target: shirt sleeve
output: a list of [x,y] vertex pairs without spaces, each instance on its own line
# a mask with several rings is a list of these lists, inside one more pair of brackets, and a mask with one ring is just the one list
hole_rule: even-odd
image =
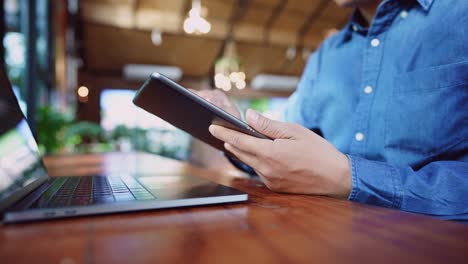
[[310,115],[316,113],[315,109],[310,109],[314,107],[310,102],[314,101],[312,97],[313,95],[315,79],[318,74],[319,65],[320,49],[311,55],[307,63],[296,90],[293,94],[289,97],[287,106],[283,116],[284,121],[297,123],[301,125],[310,129],[317,127],[315,120],[316,119]]
[[348,155],[351,163],[352,185],[352,191],[349,197],[349,200],[423,214],[434,216],[443,219],[466,221],[468,220],[468,161],[434,161],[416,170],[408,166],[394,166],[386,163],[369,160],[354,156]]

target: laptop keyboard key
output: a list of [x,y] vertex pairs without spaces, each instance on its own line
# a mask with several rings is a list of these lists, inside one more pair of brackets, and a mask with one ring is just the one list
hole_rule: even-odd
[[106,177],[100,176],[96,176],[94,177],[93,178],[93,196],[92,194],[93,199],[92,200],[94,204],[107,203],[113,202],[115,201],[110,187]]
[[81,177],[80,181],[74,192],[72,198],[70,206],[71,205],[86,205],[90,203],[91,197],[91,193],[93,178],[91,177]]
[[156,198],[133,177],[122,177],[85,176],[83,177],[59,177],[54,180],[47,189],[30,207],[42,208],[49,207],[83,206],[91,204],[99,204],[120,202],[152,200]]
[[148,191],[133,177],[123,177],[122,180],[130,190],[133,195],[135,196],[136,200],[151,200],[156,198]]
[[81,177],[68,177],[65,182],[48,203],[47,207],[61,207],[68,206],[71,202],[72,197],[73,193],[77,187],[80,182]]
[[42,208],[47,207],[49,202],[54,195],[55,195],[65,182],[68,179],[65,177],[57,177],[59,178],[55,178],[51,184],[47,189],[30,207],[31,208]]

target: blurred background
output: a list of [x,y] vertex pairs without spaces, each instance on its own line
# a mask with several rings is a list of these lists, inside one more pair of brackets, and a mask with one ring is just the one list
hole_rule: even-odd
[[3,42],[0,52],[16,94],[38,140],[42,152],[49,155],[125,151],[143,151],[214,167],[228,166],[214,161],[212,150],[169,124],[133,106],[131,100],[135,92],[152,71],[158,71],[187,87],[195,89],[223,89],[241,109],[253,108],[275,119],[279,119],[290,95],[294,90],[308,58],[326,37],[333,34],[347,23],[351,10],[340,9],[330,0],[130,0],[0,0],[0,32]]

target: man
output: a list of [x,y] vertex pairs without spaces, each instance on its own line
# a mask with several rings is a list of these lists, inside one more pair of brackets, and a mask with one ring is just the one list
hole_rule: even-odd
[[[351,20],[343,30],[325,41],[309,60],[296,92],[291,96],[285,117],[290,123],[272,121],[251,110],[247,110],[247,122],[258,131],[276,140],[271,141],[259,139],[218,126],[210,126],[210,132],[225,143],[225,147],[240,160],[254,169],[270,189],[280,192],[325,195],[439,217],[443,219],[468,220],[468,1],[464,0],[335,0],[339,6],[356,8]],[[238,113],[221,92],[200,92],[203,96],[239,117]]]

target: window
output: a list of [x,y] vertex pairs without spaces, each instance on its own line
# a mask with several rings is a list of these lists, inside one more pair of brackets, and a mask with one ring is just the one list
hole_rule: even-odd
[[101,114],[101,125],[104,130],[110,134],[112,138],[120,144],[120,150],[135,150],[148,152],[179,159],[184,159],[188,157],[190,145],[190,136],[187,134],[161,119],[135,106],[132,101],[136,91],[125,89],[105,89],[101,94],[100,102]]

